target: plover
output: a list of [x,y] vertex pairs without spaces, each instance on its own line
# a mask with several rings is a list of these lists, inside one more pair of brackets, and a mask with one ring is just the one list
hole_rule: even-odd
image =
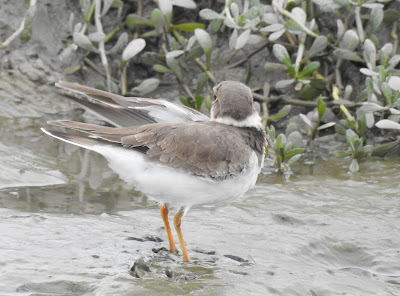
[[181,219],[190,207],[197,205],[212,204],[234,199],[242,195],[253,186],[263,165],[266,140],[265,132],[259,115],[254,108],[251,90],[243,84],[235,81],[224,81],[213,88],[214,98],[210,114],[211,118],[195,110],[166,101],[132,97],[125,97],[73,83],[60,81],[56,86],[72,91],[68,96],[114,126],[110,127],[65,120],[49,121],[51,125],[72,129],[89,135],[78,135],[42,128],[45,133],[58,139],[99,153],[106,158],[110,167],[125,181],[161,204],[160,211],[167,233],[171,252],[177,252],[168,219],[168,211],[171,206],[179,208],[173,220],[182,251],[184,261],[190,262],[181,230]]

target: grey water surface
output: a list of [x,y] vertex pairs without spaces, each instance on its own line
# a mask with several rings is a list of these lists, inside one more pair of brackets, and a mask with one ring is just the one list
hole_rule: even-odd
[[230,204],[191,209],[184,218],[182,228],[193,263],[183,263],[180,255],[174,255],[163,249],[168,243],[157,205],[142,194],[127,188],[109,168],[102,157],[42,135],[33,122],[30,135],[29,126],[24,128],[24,136],[30,139],[29,147],[17,146],[18,136],[14,134],[13,140],[2,144],[0,186],[0,295],[313,295],[400,295],[400,204],[398,176],[400,161],[375,159],[361,162],[361,172],[354,175],[348,174],[349,159],[316,159],[313,165],[299,165],[288,182],[276,174],[268,160],[255,188]]

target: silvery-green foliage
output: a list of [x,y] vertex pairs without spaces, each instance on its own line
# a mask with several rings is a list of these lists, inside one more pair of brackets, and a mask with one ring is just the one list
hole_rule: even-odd
[[140,38],[132,40],[128,45],[127,45],[122,54],[122,61],[126,62],[135,56],[144,49],[146,45],[146,41],[144,39]]
[[[200,21],[182,23],[175,8],[179,6],[184,10],[197,8],[194,0],[159,0],[152,2],[153,9],[142,15],[131,13],[123,20],[118,20],[114,38],[107,32],[96,31],[92,26],[93,4],[100,0],[81,0],[82,17],[71,14],[68,22],[74,44],[68,46],[69,51],[76,50],[98,53],[100,43],[106,43],[105,55],[120,56],[121,66],[120,71],[127,71],[128,60],[141,53],[144,44],[148,43],[145,56],[146,62],[156,73],[157,77],[150,77],[135,87],[130,86],[132,92],[143,95],[157,88],[165,75],[174,76],[187,95],[180,100],[186,105],[197,109],[211,104],[204,90],[218,82],[214,77],[212,71],[221,64],[213,61],[216,51],[214,46],[224,44],[218,50],[242,51],[242,53],[230,53],[233,59],[245,56],[239,63],[249,69],[247,78],[252,76],[252,54],[258,54],[258,63],[265,54],[264,68],[267,78],[258,85],[249,84],[256,91],[264,110],[268,109],[270,101],[279,108],[263,118],[264,122],[285,124],[284,119],[293,123],[291,115],[294,105],[303,105],[302,115],[295,117],[297,129],[293,135],[294,129],[274,137],[273,143],[276,150],[278,166],[282,172],[290,170],[290,165],[298,159],[300,152],[294,155],[286,154],[301,132],[311,144],[315,137],[336,131],[337,137],[347,143],[349,150],[336,153],[353,157],[349,171],[355,172],[359,169],[358,160],[364,155],[368,155],[369,148],[365,145],[375,130],[382,129],[382,133],[398,133],[396,126],[400,121],[400,79],[398,41],[393,33],[382,38],[382,34],[399,19],[400,13],[387,4],[396,0],[314,0],[310,1],[274,0],[269,1],[251,0],[231,0],[210,2],[210,6],[199,11]],[[101,0],[101,17],[123,4],[122,1]],[[320,12],[328,12],[333,19],[327,26],[333,32],[325,33],[327,29],[321,19]],[[71,67],[70,73],[81,69],[82,63]],[[269,72],[274,72],[276,78],[269,80]],[[354,83],[364,78],[366,83]],[[355,77],[349,81],[345,74]],[[329,26],[336,23],[336,29]],[[358,73],[350,72],[351,67]]]
[[266,127],[268,145],[270,153],[273,153],[276,163],[277,168],[281,173],[286,174],[292,174],[291,166],[300,159],[304,151],[305,150],[298,145],[302,142],[301,135],[296,131],[292,132],[287,138],[285,134],[280,134],[276,136],[275,128],[272,126]]

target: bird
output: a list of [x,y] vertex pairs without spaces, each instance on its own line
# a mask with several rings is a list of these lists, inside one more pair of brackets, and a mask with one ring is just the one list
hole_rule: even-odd
[[260,116],[254,107],[251,89],[238,81],[224,81],[213,87],[214,98],[210,111],[210,117],[194,109],[165,100],[123,96],[65,81],[59,81],[56,86],[65,90],[68,98],[93,112],[112,126],[99,125],[67,120],[58,120],[48,121],[49,125],[78,131],[79,133],[62,132],[53,128],[41,128],[44,133],[65,142],[97,152],[105,157],[110,168],[118,174],[121,179],[160,204],[160,212],[167,234],[170,252],[177,254],[178,250],[175,244],[168,218],[169,210],[173,208],[179,209],[173,218],[173,222],[183,255],[183,262],[191,262],[185,243],[181,229],[182,218],[192,206],[220,203],[230,201],[241,196],[255,185],[258,175],[263,167],[266,142],[266,134]]

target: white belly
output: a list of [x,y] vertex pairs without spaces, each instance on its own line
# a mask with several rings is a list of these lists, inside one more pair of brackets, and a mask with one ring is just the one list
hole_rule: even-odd
[[167,166],[148,161],[145,155],[133,150],[110,146],[96,146],[91,149],[103,155],[108,161],[110,167],[125,181],[150,197],[160,202],[167,203],[178,206],[186,206],[190,207],[194,205],[210,204],[225,201],[239,197],[252,187],[255,183],[260,169],[258,166],[258,159],[255,153],[251,156],[249,167],[242,173],[232,178],[220,181],[204,178],[197,177]]

